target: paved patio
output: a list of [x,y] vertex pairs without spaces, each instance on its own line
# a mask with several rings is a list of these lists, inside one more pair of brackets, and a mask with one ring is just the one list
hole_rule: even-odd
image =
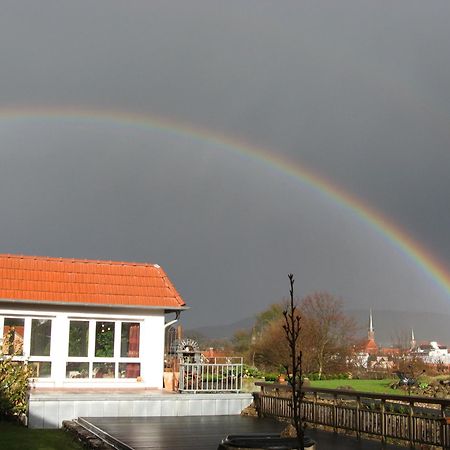
[[[173,417],[149,417],[83,418],[82,421],[86,421],[110,437],[115,444],[119,444],[119,448],[139,450],[149,449],[170,450],[215,450],[223,437],[232,434],[272,432],[279,432],[286,425],[270,419],[262,419],[233,415],[235,416],[195,416]],[[318,450],[342,450],[347,449],[374,450],[383,448],[380,442],[368,440],[360,440],[340,434],[336,434],[312,429],[308,429],[306,433],[318,443]],[[384,448],[391,450],[404,450],[405,447],[389,445]]]

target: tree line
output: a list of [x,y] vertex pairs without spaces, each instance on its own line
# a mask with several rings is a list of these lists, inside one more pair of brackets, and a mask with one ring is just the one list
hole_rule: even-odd
[[[343,301],[325,292],[317,292],[300,299],[296,299],[296,314],[301,315],[300,349],[303,353],[303,373],[308,374],[315,374],[320,379],[326,374],[337,374],[346,371],[358,341],[356,337],[358,328],[354,319],[346,315],[343,310]],[[224,348],[225,351],[244,357],[246,363],[261,370],[269,372],[283,372],[282,368],[289,357],[289,351],[284,334],[283,326],[284,322],[283,311],[286,307],[286,300],[270,305],[267,309],[256,315],[253,329],[237,331],[230,340],[202,341],[202,336],[191,336],[199,339],[201,344]]]

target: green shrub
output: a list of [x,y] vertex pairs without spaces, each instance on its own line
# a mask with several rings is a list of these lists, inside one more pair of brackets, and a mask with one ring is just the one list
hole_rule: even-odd
[[254,366],[244,365],[243,370],[243,377],[246,378],[258,378],[262,377],[263,374],[255,367]]
[[307,378],[312,381],[315,381],[319,379],[318,374],[316,373],[309,373],[308,375],[307,373]]
[[278,380],[279,373],[265,373],[264,376],[265,381],[273,382]]
[[26,364],[21,362],[13,361],[12,356],[8,356],[0,354],[0,418],[10,418],[19,416],[27,412],[27,407],[29,384],[29,379],[31,376],[31,368]]
[[349,374],[344,372],[345,373],[329,374],[323,374],[319,379],[319,374],[317,373],[311,373],[307,375],[307,379],[314,381],[321,379],[322,380],[336,380],[334,379],[342,380],[349,379]]

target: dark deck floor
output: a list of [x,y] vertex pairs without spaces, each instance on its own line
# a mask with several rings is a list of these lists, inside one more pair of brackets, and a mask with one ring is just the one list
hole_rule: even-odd
[[[126,444],[128,448],[139,450],[149,449],[170,450],[216,450],[219,443],[226,435],[259,432],[279,432],[286,425],[269,419],[259,419],[250,417],[232,416],[186,416],[181,417],[161,417],[83,418],[87,421],[117,439]],[[318,443],[318,450],[342,450],[347,449],[373,450],[382,448],[381,443],[375,441],[363,440],[358,441],[356,438],[312,429],[308,429],[306,433]],[[386,446],[390,450],[400,449],[404,450],[404,447]]]

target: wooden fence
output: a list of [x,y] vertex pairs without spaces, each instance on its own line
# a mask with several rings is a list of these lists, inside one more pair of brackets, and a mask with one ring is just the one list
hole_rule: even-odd
[[[422,444],[437,446],[450,450],[450,400],[411,396],[374,394],[355,391],[326,389],[306,387],[304,391],[305,395],[302,405],[302,416],[307,423],[329,427],[336,431],[340,430],[353,431],[358,438],[362,435],[368,435],[377,437],[384,443],[389,439],[407,441],[412,448],[417,445]],[[291,409],[290,388],[285,384],[276,384],[257,382],[262,390],[254,394],[256,405],[259,415],[280,418],[291,418]]]

